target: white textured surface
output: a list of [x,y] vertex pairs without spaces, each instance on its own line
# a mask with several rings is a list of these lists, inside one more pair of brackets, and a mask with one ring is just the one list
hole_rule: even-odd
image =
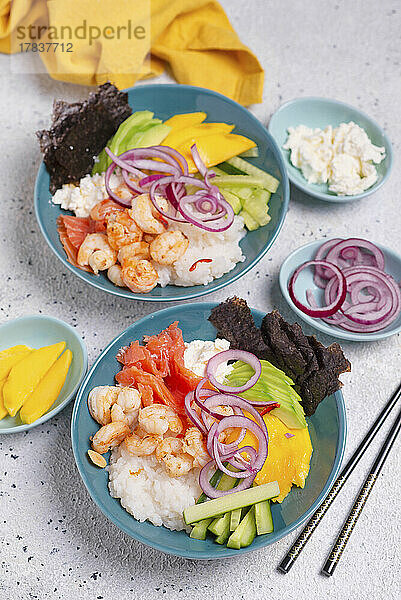
[[[198,562],[169,557],[129,539],[103,517],[90,499],[78,475],[70,447],[69,426],[71,406],[58,417],[26,434],[0,438],[0,544],[0,599],[79,599],[171,598],[316,599],[351,600],[369,597],[386,600],[400,598],[400,440],[396,445],[372,493],[334,577],[327,580],[318,571],[379,443],[378,439],[315,534],[291,572],[285,576],[275,571],[296,533],[267,549],[224,562]],[[244,42],[252,46],[267,71],[264,102],[253,110],[264,124],[281,103],[300,95],[332,96],[360,107],[383,124],[393,143],[396,159],[391,179],[379,192],[360,203],[337,206],[317,203],[293,189],[289,214],[276,244],[257,268],[234,285],[207,298],[217,301],[235,293],[244,295],[254,307],[267,310],[276,305],[286,317],[294,318],[282,300],[277,284],[278,267],[289,252],[305,242],[325,236],[359,234],[395,248],[400,247],[400,163],[401,125],[400,114],[401,8],[398,0],[339,0],[333,2],[289,0],[243,2],[239,0],[222,2]],[[48,125],[53,97],[75,100],[86,96],[87,89],[53,81],[46,76],[8,76],[8,57],[0,56],[1,135],[0,322],[27,313],[41,312],[62,317],[86,337],[91,362],[114,336],[136,319],[162,306],[116,299],[88,287],[62,267],[46,245],[35,221],[32,207],[33,185],[40,158],[33,131]],[[354,366],[351,374],[343,376],[349,428],[347,451],[348,456],[400,379],[400,337],[378,343],[343,345]]]

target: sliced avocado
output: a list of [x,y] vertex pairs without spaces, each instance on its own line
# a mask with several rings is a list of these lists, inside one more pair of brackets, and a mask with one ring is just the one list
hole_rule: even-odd
[[304,417],[300,415],[295,411],[293,406],[290,407],[283,403],[281,403],[279,408],[276,408],[271,411],[271,414],[277,417],[288,427],[292,429],[302,429],[306,427],[306,422]]
[[128,144],[128,148],[140,148],[158,145],[164,140],[170,131],[170,127],[165,125],[159,120],[154,120],[147,125],[145,129],[139,131],[130,139]]

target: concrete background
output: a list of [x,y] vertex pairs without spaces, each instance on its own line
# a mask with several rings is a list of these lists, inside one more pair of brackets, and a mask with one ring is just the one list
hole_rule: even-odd
[[[361,599],[369,596],[387,600],[400,598],[400,442],[396,444],[365,509],[334,577],[327,580],[318,572],[381,440],[376,441],[289,575],[283,576],[275,570],[296,534],[258,552],[223,562],[198,562],[169,557],[133,541],[107,521],[91,501],[79,477],[71,451],[69,430],[71,405],[62,414],[26,434],[0,437],[0,524],[1,552],[0,599],[98,599],[129,598],[246,599],[283,598],[290,600],[302,598]],[[345,205],[320,204],[292,189],[289,213],[277,242],[255,269],[232,286],[207,298],[216,302],[236,293],[245,296],[253,306],[267,311],[276,305],[287,318],[294,318],[281,296],[276,282],[280,265],[288,253],[305,242],[322,237],[359,235],[395,248],[400,247],[400,187],[399,158],[401,139],[400,109],[401,7],[397,0],[309,1],[223,0],[223,4],[241,39],[255,50],[267,73],[263,103],[251,109],[264,125],[282,102],[300,96],[312,95],[334,97],[362,108],[383,126],[392,140],[396,160],[391,178],[381,190],[364,201]],[[64,318],[86,339],[91,363],[106,344],[131,322],[163,306],[117,299],[88,287],[63,267],[43,241],[33,213],[33,188],[40,157],[34,131],[48,125],[53,97],[76,101],[86,96],[88,89],[51,80],[47,75],[11,75],[9,57],[0,56],[1,137],[0,186],[0,323],[23,314],[40,312]],[[354,368],[343,377],[349,429],[347,455],[353,450],[400,378],[400,336],[370,344],[343,343],[344,349]],[[318,335],[326,343],[333,341]]]

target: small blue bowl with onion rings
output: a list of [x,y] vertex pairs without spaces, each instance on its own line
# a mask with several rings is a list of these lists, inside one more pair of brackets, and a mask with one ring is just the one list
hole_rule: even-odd
[[[319,318],[311,317],[295,306],[290,296],[288,287],[291,276],[298,267],[308,261],[313,260],[320,246],[328,240],[324,239],[309,243],[295,250],[284,261],[279,272],[279,283],[281,291],[285,299],[294,312],[304,321],[316,329],[328,335],[344,340],[362,342],[377,341],[391,336],[401,332],[401,312],[396,319],[385,328],[376,332],[368,333],[363,333],[348,331],[327,323]],[[316,285],[313,278],[313,271],[305,268],[299,275],[294,287],[294,291],[298,299],[307,306],[306,291],[311,290],[320,306],[324,306],[323,290]],[[385,271],[390,274],[398,283],[401,279],[401,257],[394,251],[380,244],[374,243],[384,253]],[[349,237],[359,237],[355,235]]]

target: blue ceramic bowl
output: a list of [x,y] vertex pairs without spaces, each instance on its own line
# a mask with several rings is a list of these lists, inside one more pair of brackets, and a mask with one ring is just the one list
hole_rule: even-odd
[[[305,262],[313,259],[319,247],[327,240],[325,239],[312,242],[297,249],[286,258],[281,267],[279,277],[279,282],[282,294],[292,309],[304,321],[310,325],[328,335],[345,340],[366,342],[379,340],[393,335],[401,331],[401,313],[393,323],[382,330],[375,333],[355,333],[327,324],[320,319],[310,317],[296,307],[289,296],[288,285],[289,280],[296,268]],[[314,293],[317,302],[324,304],[323,291],[313,283],[313,269],[304,269],[299,275],[295,284],[295,293],[297,298],[308,307],[308,303],[305,295],[307,289],[311,289]],[[376,243],[385,255],[385,270],[397,281],[401,281],[401,257],[390,249]]]
[[[184,532],[171,531],[163,527],[156,527],[147,522],[140,523],[124,510],[117,499],[112,498],[108,491],[108,473],[96,467],[88,460],[89,437],[97,431],[98,425],[90,416],[87,406],[88,393],[94,386],[114,384],[114,376],[121,368],[115,357],[119,348],[137,339],[141,340],[143,336],[156,334],[178,319],[184,340],[188,342],[197,339],[214,340],[217,332],[207,319],[215,303],[194,303],[158,311],[136,322],[123,332],[103,351],[84,380],[76,399],[71,424],[73,450],[80,474],[92,498],[107,517],[125,533],[147,545],[169,554],[194,559],[219,559],[235,556],[270,545],[295,529],[312,514],[324,499],[338,474],[345,446],[346,430],[346,419],[343,397],[340,391],[325,399],[319,406],[316,412],[308,421],[313,448],[310,470],[304,489],[294,488],[281,504],[273,504],[272,509],[274,524],[274,533],[257,537],[250,547],[239,550],[228,549],[215,543],[210,539],[203,541],[192,539]],[[253,310],[255,321],[259,325],[264,315],[259,311]]]
[[34,348],[38,348],[62,341],[66,341],[66,347],[71,350],[73,357],[67,377],[59,396],[51,408],[41,417],[32,424],[23,424],[18,414],[14,417],[7,416],[0,420],[0,434],[16,433],[26,431],[45,422],[61,411],[72,399],[80,384],[87,370],[88,363],[86,346],[73,328],[66,323],[54,317],[42,315],[27,315],[0,325],[0,351],[15,345],[23,344]]
[[265,254],[272,245],[282,226],[288,208],[289,194],[289,183],[283,158],[273,138],[258,120],[245,108],[221,94],[205,89],[191,86],[171,84],[137,86],[128,90],[129,102],[134,111],[148,109],[154,112],[156,116],[164,120],[175,114],[199,111],[207,112],[207,121],[235,123],[235,132],[249,137],[255,141],[259,150],[259,157],[246,160],[267,171],[280,180],[280,186],[269,202],[271,220],[268,225],[252,232],[248,232],[241,244],[246,259],[227,274],[205,286],[178,287],[170,285],[162,289],[159,285],[147,294],[135,294],[129,290],[117,287],[110,282],[105,274],[96,275],[85,272],[73,266],[68,262],[57,232],[56,220],[59,215],[67,213],[51,203],[51,195],[49,191],[49,176],[43,163],[41,164],[36,181],[35,194],[35,212],[41,230],[49,246],[66,267],[83,280],[97,288],[115,295],[127,298],[148,301],[179,301],[199,297],[218,290],[233,282],[250,270]]
[[[392,165],[392,149],[390,141],[379,125],[367,115],[358,109],[339,101],[325,98],[307,97],[292,100],[284,104],[275,112],[270,121],[268,128],[280,149],[285,161],[290,181],[303,192],[320,200],[339,203],[352,201],[364,198],[379,189],[387,179],[390,173]],[[374,185],[361,194],[350,196],[339,196],[329,191],[327,184],[309,184],[303,176],[300,170],[292,165],[290,161],[290,151],[282,149],[288,137],[288,127],[295,127],[302,124],[312,128],[325,128],[328,124],[337,128],[342,122],[354,122],[366,131],[373,144],[385,148],[386,155],[383,161],[377,166],[378,179]]]

